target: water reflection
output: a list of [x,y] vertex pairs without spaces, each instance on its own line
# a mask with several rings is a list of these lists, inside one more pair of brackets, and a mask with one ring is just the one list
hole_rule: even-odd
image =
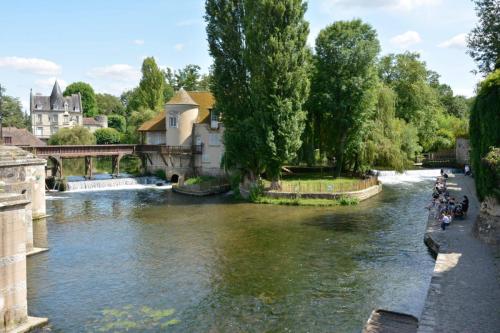
[[29,303],[31,314],[50,317],[54,331],[77,332],[86,327],[92,331],[102,323],[104,309],[121,309],[128,306],[138,309],[145,306],[155,309],[175,308],[177,323],[168,329],[174,332],[200,332],[325,331],[358,332],[374,306],[418,314],[422,308],[433,262],[427,253],[422,241],[426,217],[422,206],[428,196],[429,183],[410,186],[389,185],[381,195],[356,207],[340,207],[328,208],[261,206],[235,202],[226,197],[194,198],[177,195],[169,191],[121,191],[63,194],[67,199],[48,201],[48,234],[51,251],[29,259]]

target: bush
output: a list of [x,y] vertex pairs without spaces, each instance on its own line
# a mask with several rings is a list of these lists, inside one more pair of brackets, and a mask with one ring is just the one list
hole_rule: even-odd
[[359,203],[359,199],[351,197],[345,196],[343,196],[338,199],[339,204],[343,206],[357,205]]
[[166,180],[167,179],[165,171],[163,169],[159,169],[157,170],[156,170],[154,174],[155,174],[156,177],[162,179],[162,180]]
[[120,115],[113,114],[108,116],[108,124],[109,128],[111,128],[115,129],[123,134],[126,130],[126,120],[124,116]]
[[486,196],[494,194],[496,185],[494,181],[496,172],[482,161],[491,150],[491,147],[500,147],[500,69],[491,74],[480,84],[480,88],[471,110],[470,121],[470,137],[472,149],[471,155],[471,159],[478,195],[482,201]]
[[96,130],[94,134],[96,139],[97,144],[116,144],[120,143],[121,138],[120,134],[116,129],[112,128],[104,128]]
[[49,138],[48,143],[50,145],[91,145],[96,143],[96,139],[94,135],[87,129],[83,127],[78,126],[71,128],[63,128],[58,131]]
[[260,181],[259,183],[252,185],[250,189],[249,196],[249,200],[252,202],[258,202],[263,195],[264,189],[264,187],[262,183]]
[[212,181],[216,180],[216,177],[210,176],[196,176],[198,177],[193,177],[186,180],[184,184],[187,185],[194,185]]

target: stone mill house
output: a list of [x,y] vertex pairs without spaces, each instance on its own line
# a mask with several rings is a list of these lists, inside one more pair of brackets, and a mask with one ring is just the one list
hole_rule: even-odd
[[224,152],[223,135],[224,127],[220,120],[220,115],[214,108],[214,97],[210,92],[192,91],[186,91],[182,88],[165,104],[165,111],[151,120],[146,122],[138,129],[141,134],[142,143],[146,145],[160,145],[155,154],[147,154],[145,165],[148,171],[164,170],[168,179],[175,182],[181,177],[187,177],[195,175],[205,175],[220,176],[224,174],[221,162]]

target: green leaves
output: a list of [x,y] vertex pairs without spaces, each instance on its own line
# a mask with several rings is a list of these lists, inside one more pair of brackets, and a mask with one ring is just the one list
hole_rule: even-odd
[[226,164],[240,169],[247,175],[257,175],[265,171],[275,178],[279,176],[281,166],[287,161],[294,158],[301,145],[300,137],[304,126],[305,112],[302,107],[308,95],[309,83],[307,72],[308,52],[306,46],[308,31],[308,25],[304,18],[306,7],[302,0],[259,0],[253,1],[231,0],[207,0],[206,5],[207,32],[211,55],[214,59],[212,87],[217,103],[216,107],[222,115],[225,128],[224,138],[226,151],[225,156]]
[[82,102],[82,106],[85,117],[93,117],[98,115],[97,103],[94,91],[91,85],[87,83],[83,82],[75,82],[67,86],[63,94],[65,96],[69,96],[73,94],[77,94],[80,93]]
[[91,145],[96,143],[95,136],[86,128],[78,126],[71,128],[63,128],[59,130],[49,138],[48,143],[50,145]]

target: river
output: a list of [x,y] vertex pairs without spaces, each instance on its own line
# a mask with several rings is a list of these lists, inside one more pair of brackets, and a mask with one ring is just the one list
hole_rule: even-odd
[[235,202],[228,196],[204,198],[185,197],[167,190],[155,189],[51,194],[47,201],[48,219],[35,225],[36,238],[47,242],[51,251],[28,258],[28,294],[30,315],[50,317],[52,332],[89,332],[104,331],[155,332],[159,331],[182,332],[359,332],[373,309],[377,307],[420,315],[424,302],[434,262],[423,243],[427,212],[424,208],[430,196],[432,177],[415,174],[410,177],[389,177],[381,194],[356,206],[325,208],[270,206]]

